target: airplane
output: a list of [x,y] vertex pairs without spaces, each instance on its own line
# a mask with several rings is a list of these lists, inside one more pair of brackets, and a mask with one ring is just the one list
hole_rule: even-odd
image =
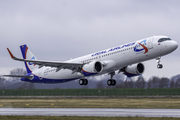
[[6,77],[21,77],[21,81],[29,82],[34,83],[61,83],[79,79],[79,85],[87,85],[88,83],[87,76],[95,76],[99,75],[106,74],[110,75],[110,79],[106,81],[108,86],[115,86],[117,81],[112,78],[116,73],[120,73],[120,72],[124,74],[128,77],[132,77],[144,74],[145,66],[141,62],[148,61],[146,60],[156,59],[157,63],[157,68],[161,69],[164,66],[160,62],[161,57],[170,53],[177,49],[178,43],[166,36],[153,36],[147,38],[114,47],[83,56],[78,58],[73,59],[63,62],[56,61],[52,61],[38,60],[26,45],[19,46],[22,53],[23,59],[15,57],[12,53],[7,47],[7,49],[12,59],[24,62],[27,71],[27,75],[3,75]]

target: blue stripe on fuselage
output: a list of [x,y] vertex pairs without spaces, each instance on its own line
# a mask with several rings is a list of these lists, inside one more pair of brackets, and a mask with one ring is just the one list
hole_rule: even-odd
[[125,71],[126,72],[124,72],[127,77],[133,77],[141,75],[139,74],[132,74]]
[[[45,83],[49,84],[58,83],[62,83],[67,82],[78,79],[78,78],[64,79],[52,79],[42,78],[38,76],[35,76],[34,74],[34,78],[32,80],[25,78],[21,78],[21,81],[35,83]],[[30,74],[26,75],[29,76],[30,76]]]
[[98,73],[90,73],[83,71],[81,72],[86,76],[96,75]]

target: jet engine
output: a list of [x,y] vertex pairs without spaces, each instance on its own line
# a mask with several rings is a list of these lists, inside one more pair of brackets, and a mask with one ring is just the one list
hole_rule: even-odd
[[127,66],[124,70],[124,74],[129,77],[132,77],[137,76],[143,74],[145,68],[143,64],[141,63],[137,63],[139,64],[135,64]]
[[86,76],[92,75],[102,72],[103,68],[103,64],[102,66],[101,62],[97,61],[92,61],[92,62],[85,64],[82,68],[82,73]]

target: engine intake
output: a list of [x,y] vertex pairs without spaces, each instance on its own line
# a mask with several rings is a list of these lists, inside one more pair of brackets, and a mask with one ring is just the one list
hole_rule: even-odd
[[102,72],[103,68],[103,64],[102,66],[101,62],[97,61],[92,61],[92,62],[85,64],[82,68],[82,73],[86,76],[94,75],[98,73]]
[[143,74],[145,68],[143,64],[141,63],[137,63],[139,64],[134,64],[126,67],[124,73],[126,76],[131,77],[137,76]]

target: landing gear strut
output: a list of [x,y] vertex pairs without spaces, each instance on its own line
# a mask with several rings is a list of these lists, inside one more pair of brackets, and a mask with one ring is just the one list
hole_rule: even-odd
[[163,67],[162,63],[161,65],[160,62],[161,57],[157,57],[159,58],[156,58],[157,63],[158,63],[157,67],[158,69],[162,69]]
[[88,84],[88,80],[86,79],[80,79],[79,82],[80,85],[87,85]]
[[110,78],[107,82],[108,86],[115,86],[116,84],[116,80],[112,79],[115,74],[115,72],[112,72],[108,74],[111,75],[111,80]]

